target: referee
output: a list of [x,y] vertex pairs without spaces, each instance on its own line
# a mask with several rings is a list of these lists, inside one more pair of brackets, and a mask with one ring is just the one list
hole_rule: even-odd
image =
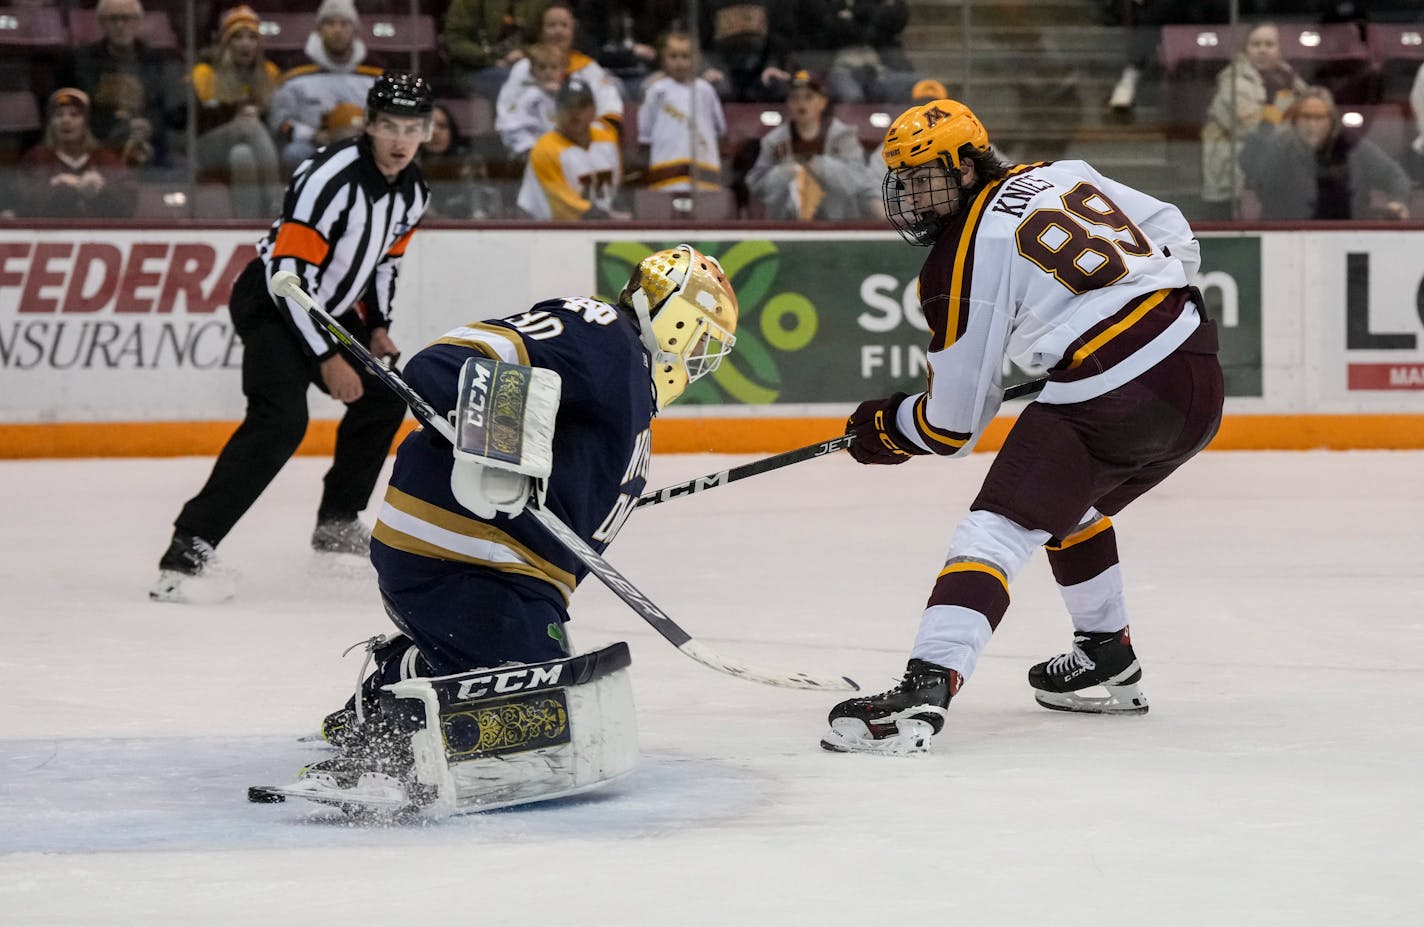
[[307,391],[312,383],[348,407],[338,427],[333,463],[326,477],[311,544],[318,551],[367,554],[370,535],[356,516],[366,506],[406,409],[402,401],[339,351],[335,342],[297,304],[270,295],[267,280],[279,270],[298,273],[306,290],[379,358],[399,355],[387,332],[398,267],[430,194],[413,159],[431,131],[433,100],[428,82],[413,74],[387,71],[368,92],[365,132],[359,137],[323,148],[298,168],[285,194],[283,213],[258,246],[258,255],[236,280],[229,304],[234,326],[243,343],[242,388],[247,400],[245,418],[218,456],[208,480],[176,517],[171,544],[160,560],[160,578],[149,597],[163,602],[228,596],[232,590],[188,581],[211,573],[215,549],[285,465],[303,439],[308,424]]

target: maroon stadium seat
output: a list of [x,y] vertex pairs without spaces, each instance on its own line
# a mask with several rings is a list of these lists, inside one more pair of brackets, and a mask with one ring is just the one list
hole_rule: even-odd
[[906,108],[900,104],[872,103],[874,104],[836,104],[834,111],[834,116],[855,129],[862,146],[878,149],[883,143],[886,132],[895,118]]
[[728,129],[727,142],[729,148],[734,148],[742,142],[751,139],[759,139],[781,123],[785,117],[782,108],[773,105],[745,103],[725,103],[724,110]]
[[493,131],[493,120],[492,105],[489,100],[481,97],[451,97],[436,99],[436,103],[444,107],[451,113],[461,135],[466,139]]
[[59,9],[52,7],[9,7],[0,9],[0,47],[8,49],[45,49],[52,50],[69,47],[70,40]]
[[730,189],[698,191],[694,194],[687,192],[673,192],[642,188],[634,190],[634,214],[637,219],[648,220],[675,220],[692,219],[708,221],[720,221],[734,218],[736,214],[735,197]]
[[0,132],[11,133],[34,131],[42,127],[42,122],[39,107],[34,95],[28,91],[0,91]]

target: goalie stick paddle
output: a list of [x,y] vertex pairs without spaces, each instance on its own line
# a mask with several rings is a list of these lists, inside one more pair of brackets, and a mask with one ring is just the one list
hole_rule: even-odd
[[[837,691],[859,691],[859,686],[847,676],[819,676],[803,673],[785,673],[760,669],[726,659],[709,646],[695,639],[555,515],[539,505],[536,496],[530,498],[525,510],[559,542],[578,558],[617,596],[655,630],[688,657],[714,670],[754,682],[785,688]],[[271,276],[270,289],[274,294],[291,299],[299,305],[371,373],[396,393],[410,408],[418,420],[455,445],[455,429],[395,371],[382,364],[333,317],[303,290],[300,277],[289,271],[281,271]]]
[[[642,494],[636,503],[637,507],[657,504],[710,489],[845,449],[851,444],[850,435],[842,435],[834,438],[704,476],[691,479]],[[1008,387],[1004,392],[1004,399],[1009,400],[1035,395],[1043,389],[1047,381],[1045,377]]]

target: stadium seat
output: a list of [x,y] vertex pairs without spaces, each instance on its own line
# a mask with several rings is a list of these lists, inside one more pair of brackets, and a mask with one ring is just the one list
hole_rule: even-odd
[[1403,108],[1399,105],[1386,104],[1375,106],[1344,105],[1339,108],[1340,118],[1345,131],[1357,133],[1377,145],[1396,162],[1402,162],[1406,154],[1406,149],[1411,138],[1409,121]]
[[[1169,75],[1189,62],[1216,62],[1218,70],[1244,47],[1245,38],[1251,27],[1244,24],[1232,25],[1167,25],[1162,27],[1161,54],[1164,68]],[[1337,61],[1363,61],[1371,59],[1370,49],[1353,24],[1325,24],[1280,23],[1278,27],[1283,57],[1298,68],[1302,62]]]
[[[166,13],[160,10],[145,11],[140,37],[149,47],[161,50],[178,50],[179,44],[176,34]],[[96,8],[75,9],[69,10],[68,17],[69,30],[74,46],[83,46],[93,44],[103,38],[103,32],[98,20]]]
[[0,7],[0,48],[9,49],[57,50],[69,47],[70,39],[59,9],[52,7]]
[[735,196],[730,189],[689,192],[670,192],[637,187],[634,192],[634,216],[641,220],[678,220],[693,219],[707,221],[720,221],[736,218]]
[[1381,71],[1383,88],[1382,95],[1384,100],[1402,100],[1407,98],[1418,70],[1424,66],[1424,23],[1410,25],[1388,24],[1368,24],[1366,34],[1366,40],[1372,58]]
[[728,128],[727,143],[729,149],[735,149],[740,143],[749,139],[759,139],[781,123],[784,118],[781,108],[764,104],[738,103],[726,103],[723,108]]
[[888,128],[904,107],[898,104],[872,103],[874,104],[836,104],[833,115],[855,129],[859,140],[863,146],[879,149],[883,143]]
[[269,52],[302,52],[306,42],[313,29],[313,13],[261,12],[260,17],[261,21],[259,31],[262,37],[264,49]]
[[198,184],[194,190],[193,211],[194,217],[208,219],[229,219],[233,217],[230,187],[225,183],[204,182]]
[[451,114],[462,137],[468,140],[476,136],[483,135],[493,131],[493,114],[492,105],[489,100],[482,97],[450,97],[437,99],[436,103],[446,108]]
[[430,15],[362,14],[362,37],[370,51],[378,53],[401,52],[434,52],[436,48],[436,30],[434,17]]
[[189,194],[175,185],[148,181],[139,183],[137,200],[134,217],[139,218],[172,220],[177,219],[187,219],[190,215]]
[[42,122],[39,107],[34,95],[27,91],[0,91],[0,133],[18,133],[39,130],[42,126]]

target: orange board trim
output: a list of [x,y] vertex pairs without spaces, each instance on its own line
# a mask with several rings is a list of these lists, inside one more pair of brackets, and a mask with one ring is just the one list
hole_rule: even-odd
[[[0,424],[0,459],[204,456],[216,455],[236,427],[236,422],[179,422]],[[1350,415],[1228,415],[1209,450],[1424,449],[1424,415],[1390,414]],[[654,450],[660,453],[708,453],[773,454],[822,441],[843,433],[843,418],[668,418],[653,422]],[[336,421],[312,421],[298,455],[330,455],[334,446]],[[1002,418],[993,421],[976,448],[983,451],[998,450],[1014,419]],[[415,426],[407,420],[401,437]]]

